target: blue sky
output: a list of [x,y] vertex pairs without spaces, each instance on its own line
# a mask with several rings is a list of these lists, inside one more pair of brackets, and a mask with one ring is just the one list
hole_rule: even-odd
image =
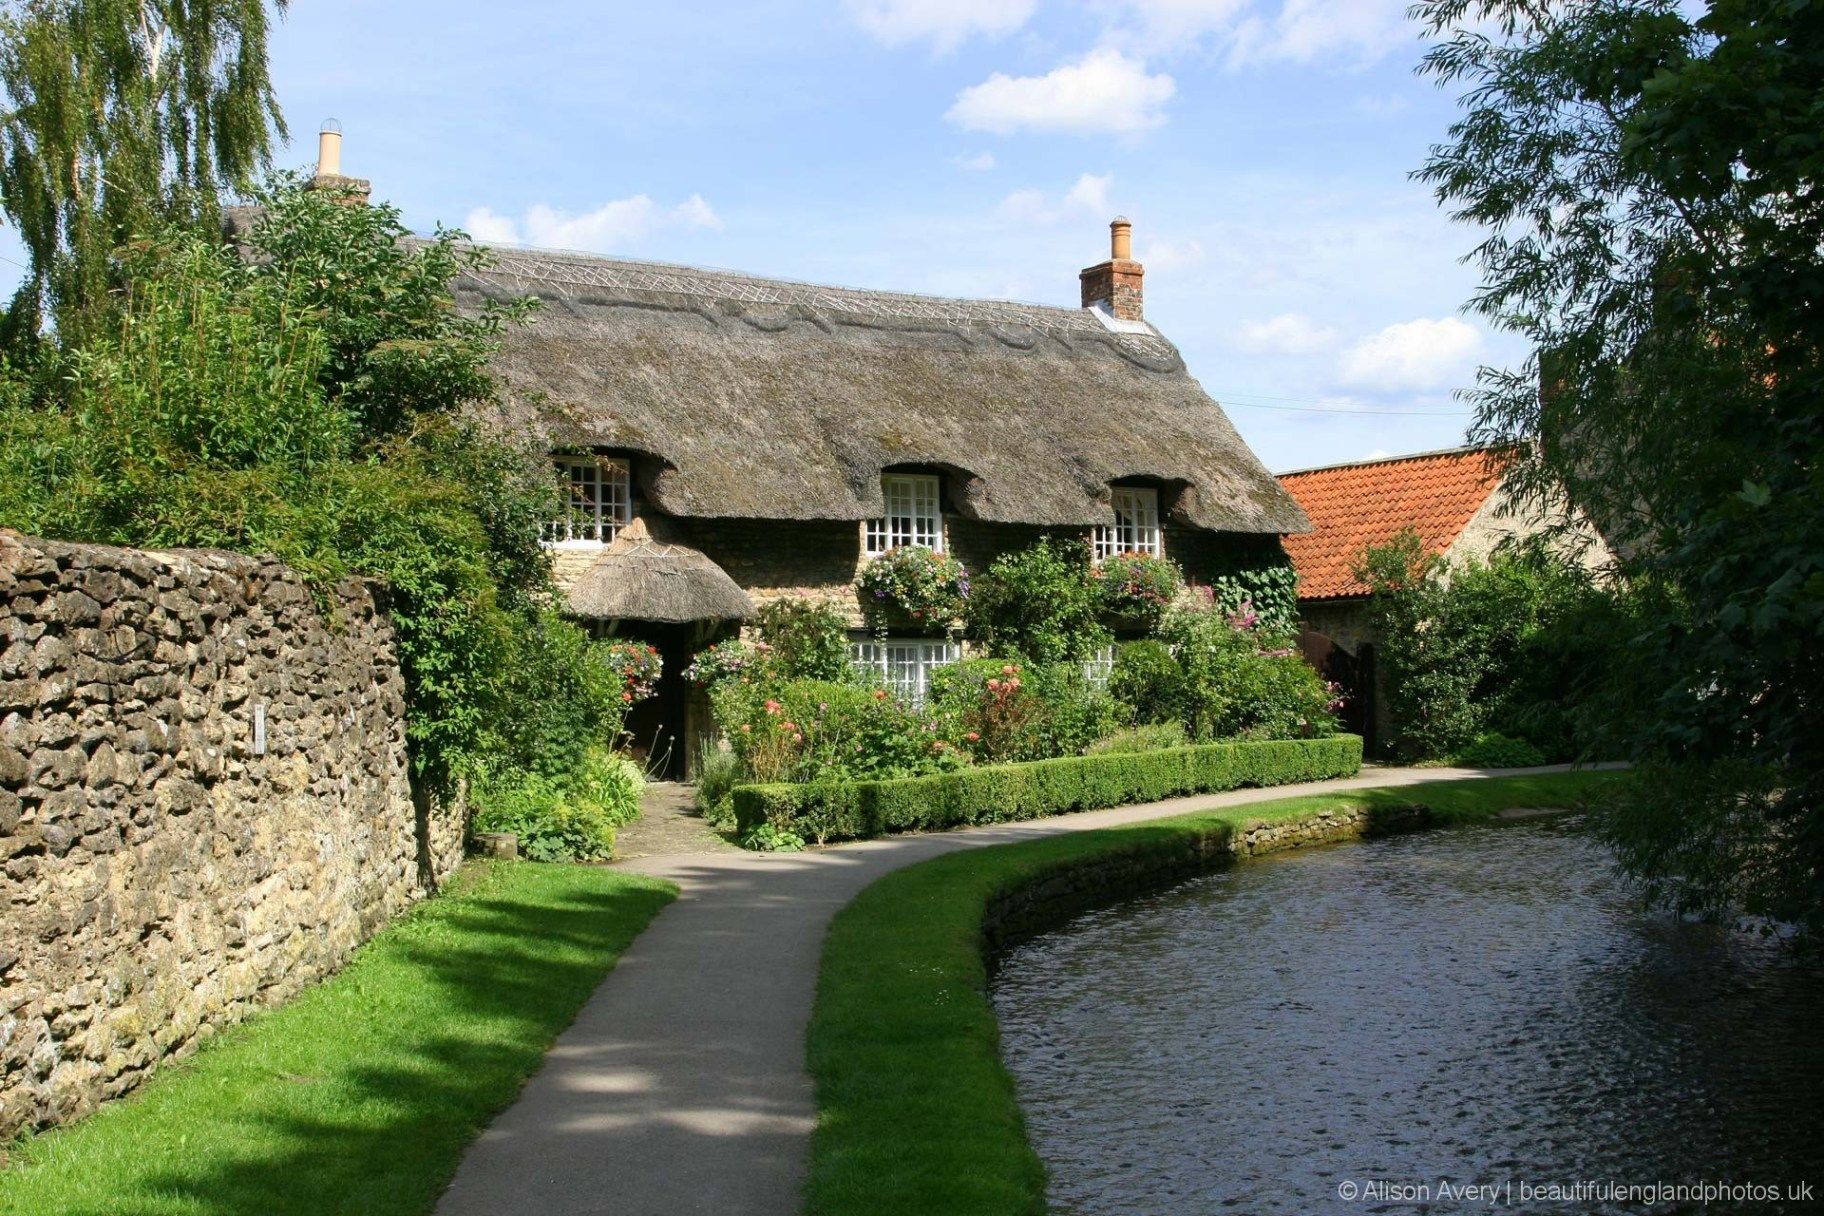
[[420,229],[451,222],[483,236],[842,284],[1075,305],[1078,269],[1106,256],[1106,221],[1119,211],[1134,219],[1135,255],[1147,265],[1147,312],[1273,470],[1456,444],[1468,419],[1450,392],[1469,383],[1477,362],[1517,358],[1516,348],[1458,311],[1475,286],[1474,269],[1458,264],[1476,233],[1446,220],[1425,189],[1406,178],[1451,121],[1455,101],[1412,73],[1422,49],[1401,0],[834,0],[643,3],[304,0],[273,36],[273,72],[294,138],[281,163],[311,163],[318,124],[333,115],[345,129],[344,171],[366,177]]

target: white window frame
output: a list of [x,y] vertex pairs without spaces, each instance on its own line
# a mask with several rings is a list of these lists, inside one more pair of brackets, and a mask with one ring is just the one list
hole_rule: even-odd
[[1160,557],[1163,552],[1157,490],[1150,487],[1111,486],[1111,504],[1115,517],[1113,525],[1099,525],[1095,530],[1093,541],[1094,557],[1100,560],[1126,553],[1142,553]]
[[559,548],[597,548],[609,544],[632,519],[630,464],[626,459],[596,456],[557,456],[554,460],[561,491],[567,497],[564,515],[545,524],[545,544]]
[[881,482],[885,510],[882,517],[868,520],[865,525],[864,552],[867,557],[878,557],[894,549],[913,545],[922,546],[941,553],[945,548],[943,517],[941,507],[941,478],[933,474],[888,473],[882,475]]
[[895,696],[916,707],[922,707],[928,698],[931,672],[961,659],[961,648],[957,642],[941,639],[915,638],[871,638],[851,642],[851,662],[859,669],[876,674]]
[[1117,655],[1117,647],[1112,643],[1099,648],[1092,657],[1084,661],[1082,668],[1085,679],[1092,685],[1099,688],[1106,688],[1110,680]]

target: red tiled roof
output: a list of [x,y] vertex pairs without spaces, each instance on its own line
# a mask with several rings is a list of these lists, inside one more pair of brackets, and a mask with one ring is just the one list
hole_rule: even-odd
[[1447,551],[1494,489],[1506,462],[1502,456],[1479,447],[1282,474],[1278,479],[1310,517],[1312,532],[1282,538],[1298,574],[1300,599],[1335,598],[1366,594],[1367,588],[1356,580],[1352,571],[1366,546],[1385,544],[1409,526],[1417,531],[1429,554]]

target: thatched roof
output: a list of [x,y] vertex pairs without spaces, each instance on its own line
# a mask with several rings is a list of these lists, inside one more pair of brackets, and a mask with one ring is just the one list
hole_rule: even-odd
[[649,521],[638,519],[626,527],[567,591],[570,610],[579,617],[676,623],[704,620],[746,620],[754,614],[753,602],[718,564],[697,549],[653,535]]
[[1045,525],[1088,525],[1111,521],[1107,483],[1124,478],[1159,478],[1183,522],[1212,530],[1302,532],[1307,520],[1185,368],[1177,349],[1146,325],[1106,321],[1097,311],[838,289],[651,263],[517,249],[495,249],[496,266],[457,284],[466,301],[536,295],[544,302],[532,324],[508,333],[495,363],[515,424],[542,428],[558,444],[633,450],[657,458],[660,470],[643,487],[659,509],[678,516],[860,520],[881,514],[880,471],[909,463],[944,467],[954,475],[960,512],[983,520]]

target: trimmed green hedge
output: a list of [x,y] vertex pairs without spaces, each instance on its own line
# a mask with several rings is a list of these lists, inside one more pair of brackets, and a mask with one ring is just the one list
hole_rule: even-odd
[[739,828],[744,831],[766,824],[816,842],[872,837],[889,833],[1018,820],[1247,787],[1263,787],[1353,775],[1361,768],[1362,740],[1355,735],[1338,735],[1318,739],[1204,744],[1146,752],[1100,754],[966,769],[932,776],[843,784],[776,784],[737,786],[732,795]]

